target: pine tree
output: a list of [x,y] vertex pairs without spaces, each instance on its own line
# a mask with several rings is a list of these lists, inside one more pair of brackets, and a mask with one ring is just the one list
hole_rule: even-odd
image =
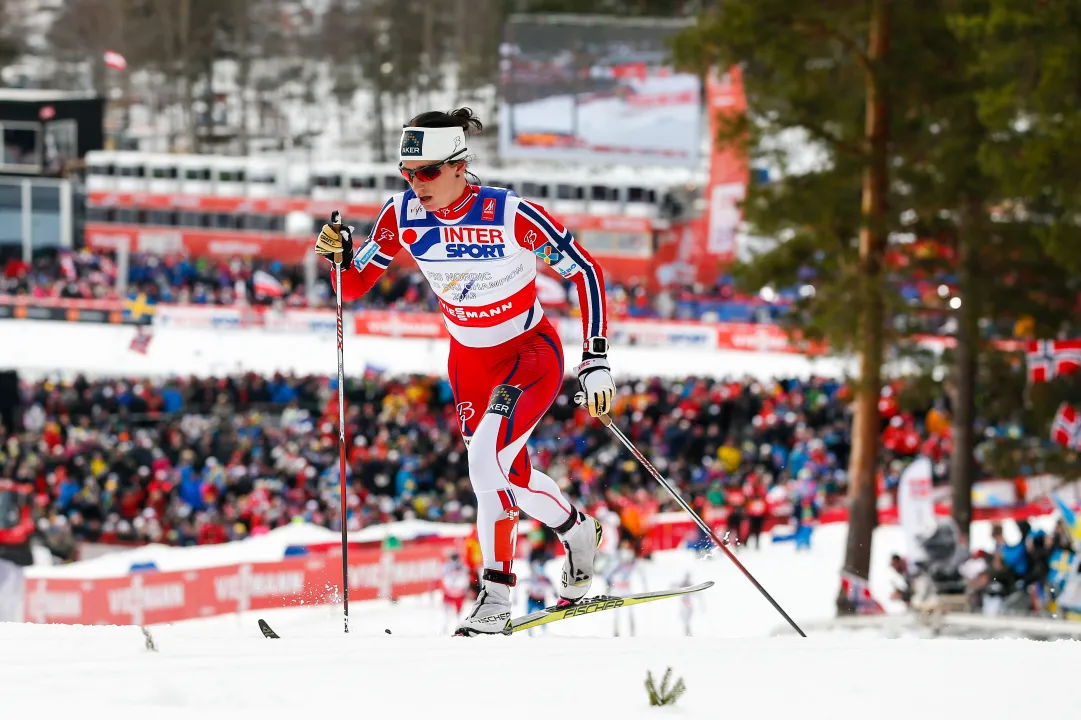
[[[750,115],[726,127],[717,142],[743,144],[755,162],[777,170],[775,181],[750,187],[743,211],[753,234],[779,240],[772,249],[735,270],[748,289],[813,281],[816,293],[800,300],[787,322],[806,336],[826,339],[836,351],[858,351],[860,371],[849,472],[850,530],[845,569],[867,577],[879,450],[877,402],[885,347],[895,356],[929,313],[957,329],[951,382],[955,449],[951,471],[955,517],[964,530],[970,521],[979,369],[987,352],[986,330],[1025,318],[1045,329],[1060,324],[1076,298],[1076,284],[1055,257],[1073,236],[1043,215],[1009,213],[1023,191],[1027,208],[1048,208],[1050,174],[1033,175],[1028,186],[1004,182],[1008,164],[1001,153],[1020,144],[1001,140],[1018,116],[1002,110],[1016,56],[1025,52],[1022,42],[1004,48],[1008,61],[989,50],[988,20],[997,5],[1021,6],[1008,0],[936,0],[923,3],[818,3],[801,10],[779,1],[729,0],[718,13],[678,39],[675,50],[682,63],[704,69],[709,63],[743,65]],[[957,277],[959,308],[928,308],[903,303],[895,289],[911,273],[921,270]],[[911,256],[905,238],[929,239],[948,252],[926,261]],[[908,267],[882,271],[889,236],[892,250],[907,258]],[[1000,70],[1003,89],[989,96],[986,81]],[[1059,197],[1052,219],[1061,221],[1068,205]],[[814,150],[793,163],[792,146]],[[1066,106],[1041,97],[1034,105]],[[1079,51],[1072,46],[1060,50],[1073,58]]]
[[[794,317],[809,335],[828,339],[834,348],[858,352],[859,373],[853,422],[853,443],[848,472],[850,526],[844,569],[865,578],[869,574],[871,535],[877,520],[875,494],[880,430],[878,408],[888,309],[883,274],[888,235],[898,224],[890,209],[899,192],[890,179],[898,111],[912,91],[913,80],[901,71],[914,47],[896,45],[897,30],[919,21],[910,4],[881,0],[855,5],[838,1],[795,6],[782,0],[731,0],[675,41],[675,53],[682,65],[699,67],[743,65],[750,110],[747,117],[727,124],[718,142],[742,143],[754,160],[780,169],[777,181],[750,188],[743,212],[754,234],[782,241],[742,270],[743,279],[755,284],[794,284],[810,272],[816,276],[816,293]],[[793,143],[818,155],[811,163],[789,151]]]
[[990,132],[991,140],[980,149],[981,167],[1001,184],[1010,202],[997,209],[1000,219],[1034,223],[1040,242],[1052,257],[1076,274],[1081,267],[1081,165],[1076,161],[1081,155],[1081,0],[983,0],[957,3],[951,20],[958,35],[967,41],[974,57],[966,70],[981,86],[977,99],[979,116]]
[[[966,531],[971,518],[972,456],[975,442],[972,433],[976,378],[981,354],[989,351],[979,340],[979,323],[997,321],[1000,327],[1025,319],[1036,336],[1049,337],[1071,320],[1077,303],[1077,282],[1068,269],[1081,269],[1075,249],[1079,240],[1075,213],[1081,206],[1070,194],[1052,190],[1064,182],[1080,190],[1081,175],[1047,153],[1046,139],[1058,137],[1060,152],[1074,152],[1081,147],[1068,132],[1081,130],[1075,114],[1081,103],[1081,49],[1081,3],[1021,3],[998,0],[943,0],[941,16],[949,34],[949,76],[938,107],[945,107],[944,120],[957,130],[950,133],[954,155],[939,164],[960,169],[952,183],[959,196],[956,220],[961,307],[956,374],[958,386],[952,473],[954,520]],[[1041,418],[1028,429],[1044,435],[1049,418]],[[1061,112],[1070,109],[1067,135],[1060,134]],[[1050,89],[1045,80],[1055,77],[1060,83]],[[1018,123],[1020,118],[1037,118],[1036,122]]]

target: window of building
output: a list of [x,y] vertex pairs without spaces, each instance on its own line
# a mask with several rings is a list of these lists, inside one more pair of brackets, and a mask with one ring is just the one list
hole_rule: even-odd
[[2,162],[0,162],[0,169],[22,172],[41,172],[41,124],[32,122],[4,121],[0,126],[0,137],[2,137]]
[[78,129],[77,122],[72,119],[45,122],[44,149],[44,157],[45,171],[49,174],[58,176],[63,173],[68,163],[78,159]]
[[580,186],[564,184],[559,184],[556,188],[556,198],[559,200],[582,200],[584,196],[584,189]]
[[245,172],[241,169],[220,169],[218,172],[218,178],[220,182],[243,183],[245,179]]

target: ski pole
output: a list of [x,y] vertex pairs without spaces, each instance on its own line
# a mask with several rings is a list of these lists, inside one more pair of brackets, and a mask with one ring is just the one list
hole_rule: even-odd
[[[709,536],[716,546],[720,548],[750,582],[801,637],[807,637],[801,629],[745,567],[712,530],[678,493],[674,488],[633,444],[608,415],[600,415],[598,419],[613,433],[641,464],[664,488],[691,517],[699,528]],[[575,395],[576,404],[585,405],[585,394],[580,392]]]
[[[341,514],[342,572],[343,593],[344,633],[349,634],[349,590],[348,567],[347,517],[346,450],[345,409],[344,386],[345,382],[343,337],[342,266],[342,258],[340,254],[334,258],[335,283],[336,289],[337,336],[337,367],[339,426],[340,492]],[[331,216],[331,223],[336,230],[340,231],[342,223],[340,212],[334,211]]]

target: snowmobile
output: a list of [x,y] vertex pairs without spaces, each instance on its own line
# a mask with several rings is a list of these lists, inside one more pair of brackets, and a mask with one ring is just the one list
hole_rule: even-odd
[[939,518],[934,531],[928,536],[922,539],[921,543],[927,558],[917,563],[917,567],[924,572],[931,582],[935,595],[960,595],[965,593],[966,582],[960,571],[962,565],[969,559],[968,548],[961,544],[958,529],[953,520],[948,518]]

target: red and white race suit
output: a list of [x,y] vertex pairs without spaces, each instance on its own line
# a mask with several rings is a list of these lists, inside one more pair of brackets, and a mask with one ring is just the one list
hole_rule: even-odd
[[448,207],[429,214],[411,190],[395,195],[385,204],[367,241],[354,249],[354,269],[343,274],[342,300],[356,299],[369,290],[401,251],[411,254],[437,296],[451,338],[448,370],[463,435],[467,443],[471,482],[478,499],[478,532],[485,568],[510,573],[515,537],[496,528],[498,520],[516,516],[519,508],[554,529],[574,520],[573,508],[550,477],[531,466],[526,443],[532,431],[559,394],[565,372],[563,349],[557,332],[546,319],[536,291],[537,258],[576,286],[581,303],[584,338],[606,335],[605,296],[602,269],[563,226],[538,205],[502,188],[469,185],[463,195]]

